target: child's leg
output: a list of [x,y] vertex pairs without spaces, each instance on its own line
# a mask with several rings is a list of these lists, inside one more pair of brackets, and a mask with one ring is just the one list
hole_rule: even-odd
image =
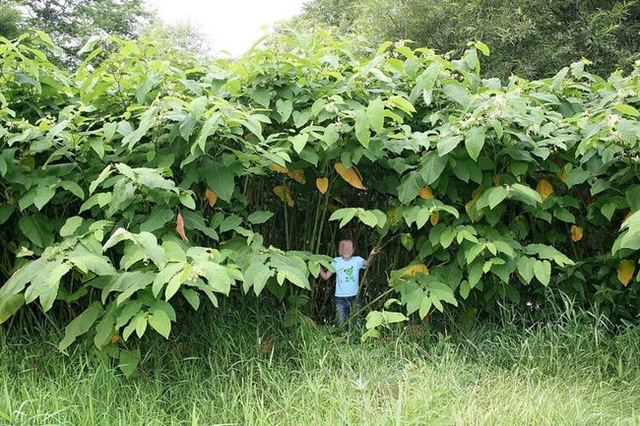
[[342,326],[349,314],[350,309],[350,305],[348,299],[344,297],[335,297],[336,311],[336,322],[337,326]]
[[336,320],[337,326],[342,326],[350,314],[355,304],[356,296],[350,297],[335,297],[336,307]]

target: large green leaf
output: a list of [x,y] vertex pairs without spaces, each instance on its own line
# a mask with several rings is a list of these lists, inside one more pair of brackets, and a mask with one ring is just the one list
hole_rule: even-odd
[[548,286],[550,281],[551,271],[551,266],[550,262],[546,261],[536,261],[533,268],[536,277],[544,286]]
[[409,202],[417,197],[420,191],[425,185],[424,180],[421,174],[417,171],[413,171],[404,176],[398,188],[398,198],[400,202],[405,203]]
[[436,153],[432,151],[427,153],[422,160],[422,165],[421,176],[423,180],[425,185],[430,185],[437,181],[441,175],[445,168],[447,164],[447,157],[439,157]]
[[233,278],[228,273],[224,266],[211,262],[198,262],[197,267],[200,271],[200,275],[205,278],[210,287],[215,291],[226,295],[229,293],[230,289],[234,282]]
[[370,141],[370,127],[367,115],[364,110],[360,110],[356,112],[355,119],[355,133],[357,139],[363,147],[368,148]]
[[8,319],[13,315],[24,305],[25,301],[23,294],[11,294],[3,297],[0,301],[0,324],[4,323]]
[[280,121],[283,123],[288,120],[291,115],[293,111],[293,105],[292,101],[288,100],[278,99],[276,102],[276,109],[280,117]]
[[118,367],[123,373],[127,377],[133,377],[137,375],[139,365],[141,358],[140,350],[136,349],[134,350],[121,350],[120,355]]
[[113,277],[105,286],[102,291],[101,296],[102,303],[104,304],[110,292],[123,292],[130,288],[142,289],[152,283],[156,274],[152,272],[132,271],[134,272],[123,272]]
[[572,265],[575,263],[573,261],[554,247],[546,245],[540,244],[530,244],[523,248],[523,253],[531,255],[536,255],[540,258],[554,261],[558,266],[563,267],[566,265]]
[[71,270],[71,265],[60,259],[54,262],[48,262],[31,281],[31,285],[27,289],[24,294],[26,303],[30,303],[39,297],[42,310],[46,312],[52,307],[58,293],[58,288],[60,285],[60,280],[65,274]]
[[89,331],[95,322],[102,313],[103,308],[99,301],[95,301],[84,311],[73,320],[65,329],[65,336],[59,344],[58,347],[60,350],[64,350],[74,342],[76,338],[84,334]]
[[632,211],[636,212],[640,210],[640,185],[632,185],[626,189],[625,193],[627,201]]
[[[140,231],[153,232],[162,228],[174,218],[174,214],[171,209],[166,207],[158,206],[152,211],[147,220],[140,225]],[[185,211],[183,215],[184,216],[188,213]]]
[[441,66],[438,61],[433,61],[427,68],[416,80],[416,84],[412,90],[409,99],[412,103],[416,101],[423,93],[431,91],[434,86],[438,76],[440,72]]
[[356,217],[357,210],[353,208],[343,208],[345,209],[340,209],[333,212],[329,219],[331,221],[340,220],[340,223],[339,227],[342,228],[354,218]]
[[235,184],[234,179],[234,174],[231,169],[217,162],[213,162],[207,166],[205,170],[202,171],[206,179],[208,186],[217,194],[219,198],[225,201],[229,201],[234,191]]
[[469,102],[469,98],[468,94],[466,90],[463,85],[457,84],[445,84],[442,89],[446,96],[452,100],[460,104],[464,108],[468,107]]
[[537,206],[538,203],[542,203],[542,200],[538,192],[527,186],[517,183],[509,187],[509,198],[515,200],[520,201],[532,206]]
[[165,312],[161,310],[157,310],[152,314],[148,317],[148,321],[149,325],[166,339],[168,339],[171,329],[171,321],[168,316]]
[[1,205],[0,206],[0,224],[4,224],[11,216],[14,212],[16,207],[11,204],[3,204]]
[[153,121],[155,117],[158,113],[160,109],[156,106],[152,106],[147,109],[142,115],[140,121],[139,127],[134,131],[123,138],[122,143],[123,145],[127,145],[130,150],[147,134],[153,126]]
[[243,288],[246,294],[252,286],[256,295],[259,295],[266,285],[269,278],[275,274],[275,271],[269,268],[264,262],[267,258],[264,256],[260,256],[253,259],[248,268],[243,272],[244,279]]
[[76,230],[80,227],[83,221],[82,217],[78,216],[74,216],[67,219],[65,223],[59,232],[61,237],[67,237],[73,235]]
[[468,130],[466,134],[465,142],[465,146],[470,157],[475,161],[477,160],[481,151],[484,146],[485,140],[485,128],[483,127],[475,126]]
[[383,132],[384,126],[384,103],[379,99],[375,99],[369,103],[368,108],[367,106],[366,114],[370,128],[374,131],[379,134]]
[[247,220],[251,223],[254,224],[261,224],[266,222],[274,216],[274,213],[271,211],[256,211],[248,216]]
[[455,149],[459,144],[462,141],[463,137],[459,135],[455,135],[451,136],[444,137],[439,139],[437,146],[438,154],[441,158]]
[[509,194],[508,189],[502,186],[493,187],[484,192],[478,199],[476,203],[477,209],[482,209],[486,207],[493,209],[503,201]]
[[79,243],[72,252],[67,255],[68,261],[84,273],[91,271],[92,272],[99,276],[114,275],[117,273],[110,261],[108,257],[92,252],[83,245]]
[[36,214],[21,217],[19,221],[19,227],[22,233],[34,244],[39,247],[44,248],[53,244],[54,237],[52,224],[50,220],[42,214],[36,213]]

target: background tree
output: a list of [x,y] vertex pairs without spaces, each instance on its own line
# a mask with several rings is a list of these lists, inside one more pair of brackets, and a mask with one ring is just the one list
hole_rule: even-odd
[[72,61],[76,53],[89,37],[102,31],[114,36],[125,39],[132,39],[136,37],[140,29],[153,18],[153,13],[146,9],[142,0],[20,0],[19,7],[24,13],[24,26],[20,29],[24,30],[31,28],[42,30],[51,36],[58,46],[64,50],[65,62]]
[[8,3],[6,4],[0,5],[0,36],[11,39],[19,35],[22,21],[22,16],[15,4]]
[[138,39],[143,43],[154,44],[162,53],[171,55],[175,58],[176,55],[185,59],[189,58],[195,54],[198,58],[203,58],[211,54],[211,48],[205,35],[196,27],[188,23],[181,23],[174,25],[170,25],[155,21],[149,24],[141,30]]
[[552,0],[516,1],[497,0],[493,1],[479,0],[460,2],[445,0],[426,1],[418,0],[314,0],[306,4],[301,15],[292,21],[299,29],[316,26],[333,27],[344,33],[353,32],[360,34],[374,46],[385,40],[409,39],[414,41],[416,46],[432,47],[441,53],[452,52],[456,55],[462,53],[470,40],[481,40],[491,48],[492,54],[483,64],[483,74],[504,79],[513,74],[528,78],[540,78],[552,75],[565,65],[585,57],[593,62],[592,71],[605,75],[619,68],[630,69],[639,49],[640,7],[636,1],[585,0],[563,1]]

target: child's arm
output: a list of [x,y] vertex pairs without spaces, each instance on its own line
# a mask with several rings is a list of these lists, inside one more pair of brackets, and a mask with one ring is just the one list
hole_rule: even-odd
[[368,266],[373,256],[380,252],[379,251],[378,249],[374,247],[371,251],[368,258],[363,262],[363,266],[366,267]]
[[327,281],[333,274],[331,271],[323,267],[321,267],[320,271],[320,275],[323,280]]

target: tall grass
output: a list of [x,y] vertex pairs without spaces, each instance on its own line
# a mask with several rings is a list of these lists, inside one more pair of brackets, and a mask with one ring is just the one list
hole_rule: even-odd
[[176,325],[175,336],[168,341],[153,338],[141,349],[144,355],[140,378],[130,381],[122,376],[114,362],[81,346],[68,356],[58,352],[55,345],[60,336],[53,330],[38,335],[13,328],[9,336],[3,328],[0,337],[0,424],[46,424],[67,425],[90,424],[201,425],[221,424],[264,425],[341,425],[458,424],[462,425],[527,424],[535,425],[582,424],[640,424],[640,329],[631,326],[614,334],[603,320],[593,316],[590,321],[574,319],[525,327],[509,324],[476,326],[464,332],[454,327],[446,334],[438,325],[391,330],[381,341],[360,342],[355,328],[347,338],[333,334],[329,328],[304,323],[286,330],[268,308],[233,310],[228,306],[220,310],[194,315],[188,322]]

